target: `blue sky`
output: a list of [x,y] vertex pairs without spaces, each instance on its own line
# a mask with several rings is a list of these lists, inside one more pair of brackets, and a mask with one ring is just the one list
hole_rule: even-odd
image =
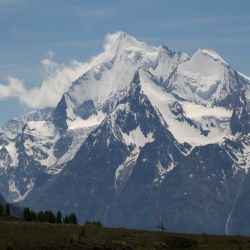
[[[208,0],[104,0],[56,0],[0,0],[0,89],[5,95],[0,93],[0,125],[10,118],[19,115],[31,108],[22,103],[16,98],[19,92],[12,94],[2,86],[13,86],[21,91],[23,86],[28,89],[40,86],[43,81],[49,78],[54,67],[73,67],[69,61],[73,59],[83,62],[102,51],[102,45],[106,34],[120,30],[124,31],[134,36],[139,40],[142,40],[154,45],[166,44],[171,50],[184,51],[191,55],[199,48],[210,48],[216,51],[230,64],[236,69],[250,77],[250,0],[244,0]],[[56,63],[48,66],[44,60],[46,58]]]

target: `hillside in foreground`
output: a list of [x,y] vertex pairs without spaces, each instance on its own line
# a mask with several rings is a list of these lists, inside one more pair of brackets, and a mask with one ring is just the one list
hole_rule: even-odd
[[85,226],[58,224],[37,223],[12,222],[0,221],[0,249],[23,249],[27,250],[44,249],[103,249],[152,249],[191,250],[195,249],[200,250],[240,250],[250,249],[250,238],[241,236],[218,236],[202,234],[198,235],[190,234],[165,233],[119,228],[107,228],[100,226],[89,225]]

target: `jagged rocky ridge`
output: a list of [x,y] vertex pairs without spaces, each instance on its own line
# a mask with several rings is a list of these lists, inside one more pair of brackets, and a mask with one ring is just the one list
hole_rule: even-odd
[[54,109],[39,110],[8,122],[0,132],[0,191],[9,202],[17,202],[39,209],[50,209],[76,212],[81,220],[98,219],[109,226],[124,226],[154,229],[157,215],[161,215],[170,231],[221,233],[250,233],[249,211],[250,201],[248,197],[249,185],[250,140],[249,135],[249,115],[250,79],[231,68],[216,52],[201,48],[191,57],[182,52],[172,52],[166,46],[156,47],[147,45],[124,33],[119,32],[108,36],[103,52],[90,62],[88,70],[73,83]]

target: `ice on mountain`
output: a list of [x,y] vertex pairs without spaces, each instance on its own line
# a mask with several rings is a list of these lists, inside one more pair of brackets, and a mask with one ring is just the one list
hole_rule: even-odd
[[[142,91],[146,94],[153,105],[160,113],[163,117],[164,121],[168,126],[168,128],[177,140],[181,143],[187,142],[192,145],[206,145],[206,144],[222,142],[227,135],[230,134],[229,120],[231,116],[232,111],[219,107],[215,107],[207,106],[200,104],[193,103],[188,101],[178,101],[185,113],[181,114],[184,118],[190,118],[196,126],[193,125],[185,119],[182,121],[176,120],[176,114],[171,113],[171,105],[177,101],[174,96],[167,92],[161,87],[156,85],[149,79],[145,73],[141,72],[142,86]],[[207,136],[201,133],[201,129],[204,130],[210,130]],[[210,124],[208,128],[206,124]]]
[[[180,65],[177,70],[177,78],[174,84],[177,94],[191,101],[195,101],[220,100],[226,97],[230,92],[230,88],[228,78],[228,66],[218,59],[214,60],[214,57],[211,57],[211,52],[209,55],[207,50],[198,50],[189,60],[181,64]],[[186,92],[190,92],[187,96]],[[181,86],[183,89],[181,91]],[[184,94],[183,90],[185,90]]]
[[226,65],[228,65],[228,63],[216,52],[212,50],[208,49],[200,49],[201,52],[207,55],[208,55],[217,61],[219,61],[225,64]]
[[54,137],[56,133],[55,128],[53,124],[54,123],[43,121],[31,121],[29,122],[28,122],[26,127],[25,129],[25,133],[31,135],[35,137],[42,138],[50,138]]
[[120,190],[123,186],[130,175],[136,162],[139,155],[140,149],[145,146],[145,144],[149,143],[154,141],[153,133],[149,133],[145,136],[141,130],[140,125],[133,130],[128,133],[129,134],[121,132],[124,143],[128,146],[133,145],[134,147],[132,151],[129,156],[125,159],[124,163],[118,166],[115,173],[115,188],[116,190]]
[[10,179],[9,182],[9,191],[12,197],[8,199],[11,200],[13,201],[11,202],[18,202],[23,201],[32,190],[34,186],[34,184],[33,180],[29,180],[31,181],[28,183],[27,182],[26,189],[27,189],[25,193],[23,194],[22,195],[17,187],[14,179]]
[[123,139],[126,145],[134,145],[138,150],[141,146],[142,147],[147,143],[152,142],[154,141],[153,134],[154,133],[150,133],[146,136],[142,133],[141,128],[138,126],[137,128],[129,132],[129,134],[125,133],[122,133]]
[[78,116],[73,119],[75,120],[67,120],[68,129],[71,130],[73,130],[81,128],[88,128],[99,125],[103,120],[105,118],[105,114],[101,111],[100,111],[96,114],[91,115],[88,119],[85,120]]
[[18,164],[18,153],[17,151],[15,142],[13,142],[9,143],[6,147],[6,151],[7,150],[9,155],[11,159],[10,167],[11,166],[17,166]]

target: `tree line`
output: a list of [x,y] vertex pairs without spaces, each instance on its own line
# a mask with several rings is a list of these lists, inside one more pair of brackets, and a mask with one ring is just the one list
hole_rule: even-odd
[[37,213],[31,210],[30,208],[26,207],[23,211],[23,220],[29,222],[42,222],[53,223],[62,224],[60,223],[69,224],[78,224],[78,221],[76,216],[75,213],[66,214],[63,218],[61,211],[57,211],[57,212],[55,215],[51,210],[41,211],[40,211]]
[[[29,222],[39,222],[44,223],[42,222],[52,223],[63,224],[61,223],[68,224],[78,224],[78,220],[76,215],[73,213],[66,214],[63,217],[61,211],[57,211],[57,213],[54,213],[50,210],[40,211],[36,213],[36,212],[32,210],[28,207],[27,207],[23,209],[23,215],[22,217],[24,221]],[[9,216],[11,215],[11,211],[10,206],[7,202],[7,204],[1,204],[0,202],[0,216]],[[99,221],[86,221],[85,224],[87,225],[91,225],[102,226],[102,223]]]
[[9,216],[10,214],[10,206],[11,205],[7,204],[4,205],[0,203],[0,216],[5,216],[3,215]]

